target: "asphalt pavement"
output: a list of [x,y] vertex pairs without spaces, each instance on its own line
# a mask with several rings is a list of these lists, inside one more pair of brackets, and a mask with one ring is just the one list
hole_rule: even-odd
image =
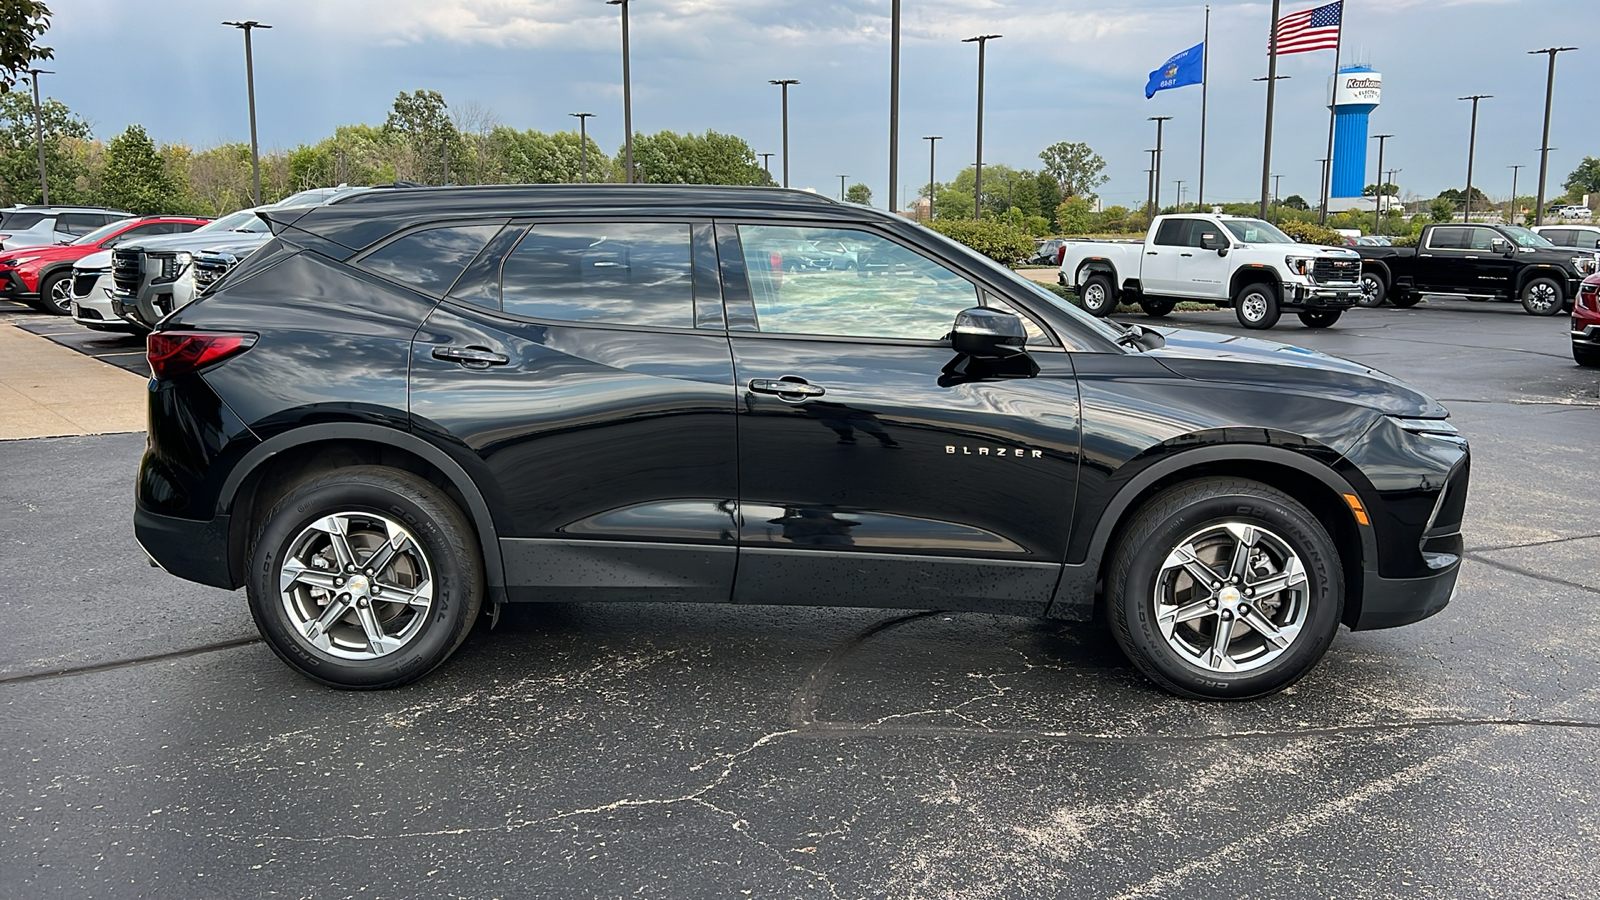
[[[1256,702],[1226,704],[1180,701],[1151,688],[1120,656],[1102,625],[919,611],[600,603],[511,607],[495,631],[481,625],[451,661],[417,685],[381,693],[336,693],[296,677],[257,641],[242,595],[196,586],[149,567],[131,535],[132,487],[142,434],[0,441],[0,810],[0,897],[1182,897],[1600,897],[1600,515],[1591,482],[1600,423],[1600,374],[1571,364],[1563,318],[1531,319],[1516,305],[1434,299],[1412,310],[1355,310],[1331,330],[1305,330],[1290,316],[1266,337],[1360,359],[1443,398],[1475,451],[1459,597],[1437,617],[1398,630],[1340,634],[1319,668],[1290,691]],[[1169,321],[1242,335],[1229,311],[1173,315]]]

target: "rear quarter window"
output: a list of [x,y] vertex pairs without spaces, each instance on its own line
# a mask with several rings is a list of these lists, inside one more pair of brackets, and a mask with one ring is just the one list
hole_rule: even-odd
[[409,233],[368,254],[357,263],[361,268],[429,295],[442,296],[502,226],[498,223],[436,227]]

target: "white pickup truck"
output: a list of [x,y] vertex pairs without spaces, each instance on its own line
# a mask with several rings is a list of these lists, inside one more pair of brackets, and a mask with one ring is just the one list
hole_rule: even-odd
[[1256,218],[1205,214],[1157,216],[1143,241],[1071,241],[1064,247],[1058,282],[1077,291],[1085,309],[1096,316],[1107,316],[1121,302],[1136,302],[1150,316],[1165,316],[1179,300],[1193,300],[1233,307],[1241,325],[1252,330],[1273,328],[1284,309],[1295,309],[1306,327],[1328,327],[1361,298],[1361,258],[1353,250],[1298,243],[1271,224]]

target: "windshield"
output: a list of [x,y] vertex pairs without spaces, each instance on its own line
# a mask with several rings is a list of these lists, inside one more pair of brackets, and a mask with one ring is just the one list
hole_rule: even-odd
[[126,223],[120,220],[119,221],[104,225],[70,242],[73,245],[91,245],[107,238],[127,227]]
[[244,209],[215,220],[197,229],[193,233],[232,231],[255,233],[268,231],[267,223],[258,217],[252,209]]
[[1023,286],[1034,296],[1070,317],[1074,323],[1108,341],[1115,342],[1126,333],[1126,329],[1114,323],[1094,317],[1035,282],[996,262],[964,245],[921,225],[932,237],[959,251],[963,258],[982,264],[988,271],[1002,277],[1012,284]]
[[1502,226],[1502,230],[1514,239],[1519,247],[1538,249],[1557,249],[1555,245],[1547,239],[1525,227],[1513,225]]
[[1245,243],[1272,244],[1292,244],[1297,242],[1271,224],[1257,219],[1224,219],[1223,224],[1236,238]]

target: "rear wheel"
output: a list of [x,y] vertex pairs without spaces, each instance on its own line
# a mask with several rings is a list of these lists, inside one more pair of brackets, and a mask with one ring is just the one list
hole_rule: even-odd
[[1263,330],[1272,328],[1282,315],[1276,288],[1270,284],[1258,282],[1244,286],[1234,298],[1234,307],[1238,321],[1245,328],[1255,330]]
[[1373,308],[1381,306],[1384,302],[1388,293],[1387,286],[1381,275],[1373,271],[1362,272],[1361,281],[1361,298],[1357,301],[1361,307]]
[[1309,310],[1298,313],[1298,318],[1307,328],[1326,328],[1338,321],[1342,314],[1343,310]]
[[1175,306],[1175,301],[1170,299],[1147,299],[1140,299],[1138,304],[1146,315],[1153,317],[1163,317],[1169,314]]
[[278,656],[306,677],[342,689],[392,688],[418,679],[444,661],[465,639],[479,612],[484,592],[481,557],[476,536],[459,509],[435,486],[407,472],[377,466],[350,467],[311,479],[290,491],[260,522],[250,554],[249,605],[262,636]]
[[1413,291],[1397,291],[1388,297],[1390,303],[1397,308],[1403,309],[1410,308],[1416,305],[1423,299],[1420,293]]
[[1558,282],[1550,278],[1536,278],[1530,280],[1521,291],[1520,298],[1526,312],[1535,316],[1552,316],[1562,311],[1564,302],[1563,292]]
[[1266,485],[1238,478],[1209,478],[1175,486],[1145,504],[1119,539],[1107,580],[1107,609],[1116,639],[1131,661],[1148,677],[1176,695],[1205,699],[1247,699],[1273,693],[1294,683],[1312,669],[1332,642],[1343,612],[1344,589],[1338,551],[1324,528],[1310,512],[1290,497]]
[[1113,312],[1117,304],[1114,287],[1110,278],[1104,274],[1098,273],[1091,276],[1084,282],[1080,292],[1080,297],[1083,308],[1092,315],[1103,318]]

